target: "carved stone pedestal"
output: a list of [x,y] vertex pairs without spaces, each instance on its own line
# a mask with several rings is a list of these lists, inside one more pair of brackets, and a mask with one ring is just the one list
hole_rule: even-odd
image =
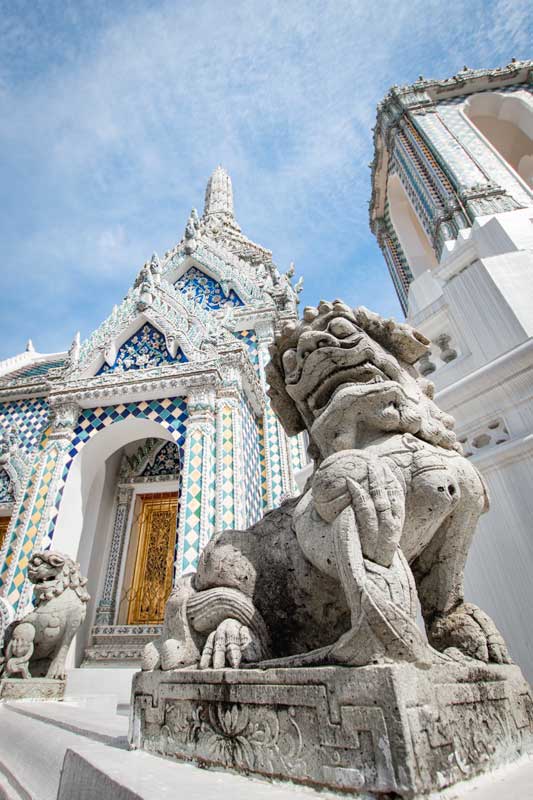
[[21,700],[26,699],[41,700],[62,700],[64,696],[66,681],[44,678],[32,678],[28,679],[14,678],[5,678],[0,680],[0,700]]
[[209,766],[332,789],[341,789],[377,797],[390,792],[409,798],[434,791],[516,759],[520,754],[533,750],[533,698],[518,666],[440,666],[425,670],[407,664],[356,668],[338,668],[196,671],[137,673],[133,679],[130,741],[132,747]]

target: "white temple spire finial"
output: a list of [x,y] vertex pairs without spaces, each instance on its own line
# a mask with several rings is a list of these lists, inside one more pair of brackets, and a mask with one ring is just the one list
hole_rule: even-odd
[[205,196],[204,219],[214,215],[221,217],[224,220],[234,220],[233,194],[231,178],[223,167],[219,164],[214,171],[208,181]]
[[28,340],[26,346],[26,352],[31,352],[31,353],[35,352],[35,349],[31,338],[29,339]]

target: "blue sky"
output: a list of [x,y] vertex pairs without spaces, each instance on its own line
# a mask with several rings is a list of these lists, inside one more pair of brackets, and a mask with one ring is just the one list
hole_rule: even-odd
[[248,236],[273,250],[277,264],[284,271],[292,259],[305,278],[304,303],[340,296],[352,304],[364,304],[382,313],[401,315],[382,257],[368,229],[369,163],[372,159],[371,132],[377,103],[392,84],[410,83],[419,76],[447,77],[463,67],[492,67],[532,56],[533,6],[530,0],[416,0],[403,2],[378,0],[204,0],[169,2],[106,0],[0,0],[0,243],[2,254],[1,359],[21,351],[30,336],[39,352],[54,352],[67,347],[78,329],[85,338],[124,295],[143,262],[155,251],[162,254],[180,239],[191,206],[202,209],[205,183],[215,165],[222,162],[233,178],[237,219]]

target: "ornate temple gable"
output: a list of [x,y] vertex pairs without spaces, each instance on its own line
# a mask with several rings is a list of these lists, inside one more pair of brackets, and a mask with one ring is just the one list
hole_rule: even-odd
[[176,281],[175,286],[179,291],[190,299],[195,301],[205,308],[211,311],[218,311],[227,306],[236,307],[245,305],[240,298],[232,288],[226,293],[220,283],[194,266],[191,267]]
[[70,354],[67,378],[69,383],[99,373],[104,363],[111,368],[115,364],[120,347],[146,323],[157,330],[164,337],[165,345],[174,364],[179,360],[175,357],[180,349],[183,355],[180,361],[203,362],[216,357],[216,343],[224,334],[202,307],[185,296],[179,294],[161,278],[161,270],[158,259],[155,255],[149,264],[145,264],[134,284],[120,305],[115,306],[111,314],[89,338],[75,351]]
[[[226,297],[230,296],[233,291],[240,301],[240,305],[262,306],[266,304],[272,305],[272,299],[262,291],[262,284],[257,275],[257,270],[253,270],[244,262],[240,262],[235,256],[219,247],[205,237],[198,236],[195,242],[194,256],[186,253],[184,248],[176,252],[168,259],[163,268],[163,277],[166,282],[173,285],[181,297],[183,285],[180,281],[191,269],[195,269],[218,284]],[[212,311],[208,306],[202,305],[202,308]]]
[[167,364],[182,363],[188,360],[179,347],[173,356],[166,345],[165,336],[147,321],[125,342],[118,348],[116,358],[111,366],[105,362],[97,373],[99,375],[116,371],[125,372],[130,370],[147,369]]

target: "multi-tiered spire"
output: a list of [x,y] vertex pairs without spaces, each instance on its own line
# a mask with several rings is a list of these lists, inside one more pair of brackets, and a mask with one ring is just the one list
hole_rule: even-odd
[[208,181],[205,194],[204,219],[208,220],[214,217],[219,218],[221,222],[231,222],[235,223],[234,214],[233,194],[231,178],[222,166],[218,165],[214,171]]

